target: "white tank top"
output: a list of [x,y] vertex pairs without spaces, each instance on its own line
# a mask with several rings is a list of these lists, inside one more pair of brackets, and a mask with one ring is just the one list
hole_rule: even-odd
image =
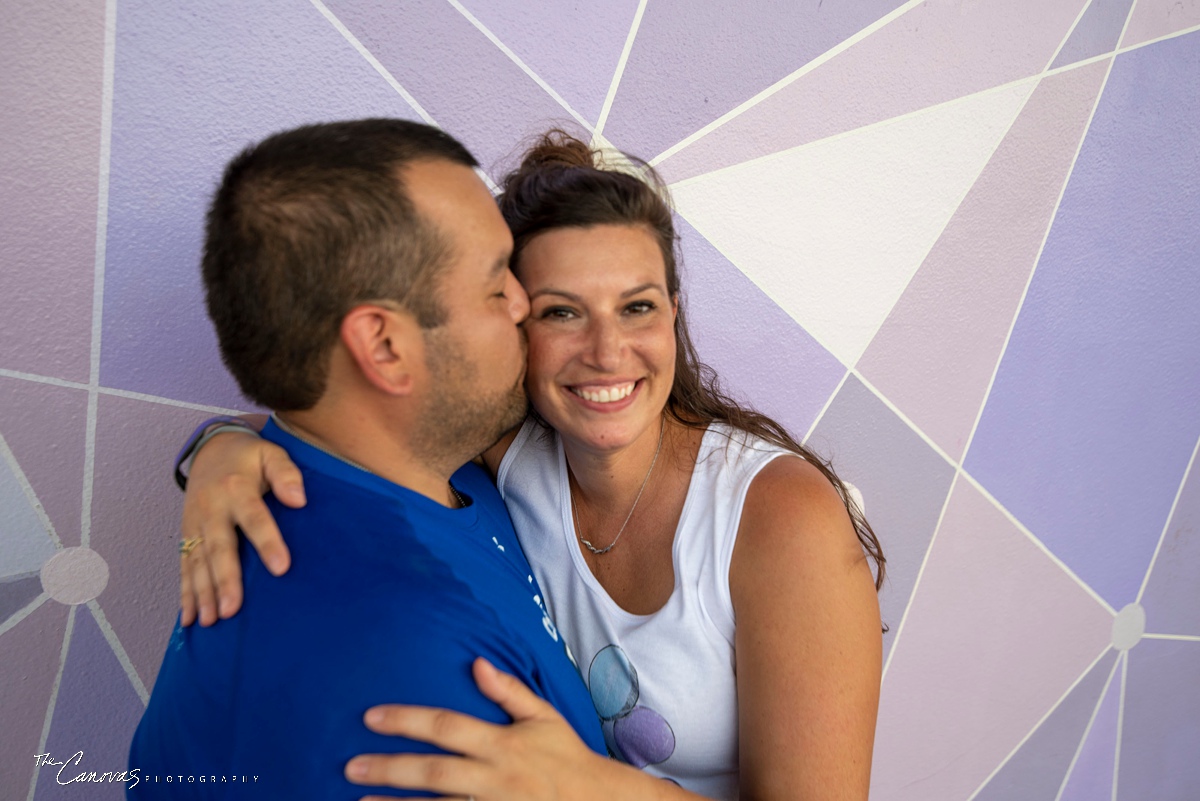
[[791,452],[723,424],[711,424],[702,441],[674,541],[674,590],[663,608],[650,615],[631,614],[617,605],[592,574],[580,551],[571,512],[565,455],[556,433],[528,419],[501,462],[496,481],[544,594],[548,611],[572,651],[601,719],[611,755],[711,799],[738,798],[738,721],[734,642],[735,623],[729,587],[729,565],[743,506],[751,481],[771,459]]

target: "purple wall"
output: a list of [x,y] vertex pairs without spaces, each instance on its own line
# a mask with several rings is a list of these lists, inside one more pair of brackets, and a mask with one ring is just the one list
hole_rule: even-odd
[[[248,407],[222,367],[202,305],[197,270],[203,210],[224,163],[249,141],[304,122],[381,115],[430,120],[464,140],[495,176],[531,134],[557,124],[658,163],[677,198],[688,304],[699,349],[733,390],[811,440],[858,489],[892,562],[880,603],[889,626],[872,795],[881,801],[1192,798],[1200,790],[1200,583],[1200,472],[1195,465],[1200,426],[1200,6],[1163,0],[747,2],[624,0],[583,7],[547,0],[419,2],[39,2],[15,0],[0,42],[0,510],[0,795],[39,799],[70,795],[32,767],[33,754],[85,751],[91,764],[119,762],[153,681],[177,603],[175,568],[179,500],[166,471],[182,433],[212,412]],[[89,797],[123,797],[118,784]]]

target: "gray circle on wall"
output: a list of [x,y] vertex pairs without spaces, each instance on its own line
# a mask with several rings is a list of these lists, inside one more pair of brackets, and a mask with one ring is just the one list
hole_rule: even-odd
[[1146,616],[1144,608],[1140,604],[1132,603],[1124,607],[1114,619],[1112,630],[1112,646],[1118,650],[1125,651],[1135,646],[1145,634]]
[[42,567],[40,576],[44,591],[53,599],[67,605],[78,605],[96,598],[105,588],[109,579],[109,567],[103,558],[88,547],[73,547],[61,550],[49,559]]

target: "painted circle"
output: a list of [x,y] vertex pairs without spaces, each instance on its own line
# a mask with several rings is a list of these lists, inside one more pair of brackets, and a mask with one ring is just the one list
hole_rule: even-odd
[[593,659],[588,672],[588,685],[595,709],[602,720],[607,720],[619,717],[629,712],[637,702],[639,695],[638,683],[636,671],[622,649],[615,645],[609,645],[599,651]]
[[1145,610],[1140,604],[1132,603],[1124,607],[1113,620],[1112,633],[1112,646],[1118,650],[1125,651],[1135,646],[1141,639],[1145,633],[1146,617]]
[[73,547],[61,550],[49,559],[42,567],[40,576],[43,589],[53,599],[67,605],[78,605],[96,598],[105,588],[109,579],[109,568],[103,557],[87,547]]
[[650,765],[663,762],[673,754],[675,747],[675,737],[669,724],[660,714],[647,707],[635,706],[627,715],[619,718],[613,724],[614,738],[626,762],[640,769]]

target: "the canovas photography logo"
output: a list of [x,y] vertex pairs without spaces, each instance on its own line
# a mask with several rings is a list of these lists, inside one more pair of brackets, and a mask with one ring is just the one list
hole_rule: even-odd
[[56,759],[50,753],[34,754],[36,768],[40,770],[52,770],[58,785],[82,785],[98,783],[119,783],[128,785],[129,790],[141,784],[197,784],[253,785],[258,783],[260,777],[254,774],[224,775],[190,773],[170,774],[149,774],[136,767],[117,771],[99,771],[87,769],[84,765],[84,753],[81,749],[65,759]]

